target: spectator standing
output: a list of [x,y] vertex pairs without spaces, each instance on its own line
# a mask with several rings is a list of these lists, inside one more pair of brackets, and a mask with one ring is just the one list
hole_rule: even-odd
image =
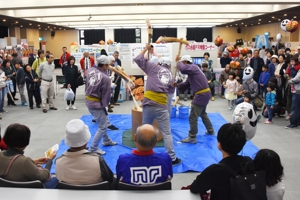
[[33,109],[33,96],[35,99],[37,109],[38,108],[40,108],[41,102],[41,97],[39,83],[38,75],[36,74],[35,70],[32,70],[32,69],[29,64],[28,66],[27,64],[25,74],[25,79],[28,95],[30,109]]
[[38,50],[34,49],[32,54],[33,55],[29,57],[28,62],[29,65],[32,66],[35,60],[38,59],[37,52],[37,51]]
[[225,68],[221,73],[219,78],[219,82],[221,86],[221,98],[225,99],[224,93],[225,91],[224,83],[226,82],[229,77],[230,70],[230,66],[228,63]]
[[275,108],[276,98],[276,92],[274,90],[276,87],[277,86],[273,83],[269,83],[267,86],[267,91],[265,101],[266,106],[268,114],[268,119],[263,123],[266,124],[272,124],[272,120]]
[[242,80],[243,78],[243,72],[246,66],[246,60],[245,62],[243,53],[239,53],[239,58],[236,59],[236,61],[240,63],[240,68],[238,70],[238,74],[237,74]]
[[67,63],[64,67],[65,76],[66,84],[67,88],[71,88],[74,93],[74,97],[73,101],[71,101],[67,100],[67,105],[66,110],[73,109],[73,110],[77,110],[77,109],[74,104],[75,102],[77,85],[76,81],[79,76],[81,76],[80,70],[76,64],[75,66],[75,58],[74,56],[70,56]]
[[221,68],[225,68],[229,63],[230,65],[230,63],[232,60],[229,56],[228,52],[224,52],[222,57],[220,59]]
[[257,82],[258,82],[260,74],[261,74],[262,70],[262,66],[264,65],[264,61],[263,59],[259,57],[259,51],[257,50],[254,51],[254,56],[250,61],[250,65],[253,69],[254,70],[254,74],[253,79]]
[[46,56],[47,62],[42,63],[40,67],[39,68],[39,73],[38,73],[42,80],[41,82],[42,94],[42,104],[43,112],[46,113],[47,113],[46,105],[47,101],[47,95],[49,102],[50,110],[57,110],[53,103],[54,91],[53,70],[54,72],[55,67],[53,63],[54,56],[50,52],[50,54]]
[[15,67],[17,70],[16,77],[16,81],[18,88],[20,94],[21,102],[18,106],[28,106],[28,105],[25,95],[25,90],[24,92],[25,86],[25,74],[24,69],[20,66],[22,65],[22,61],[21,60],[17,60],[16,62],[15,60]]
[[[134,136],[134,141],[136,145],[137,149],[136,150],[132,150],[132,154],[126,154],[120,155],[117,164],[116,169],[117,177],[118,181],[138,185],[148,185],[170,181],[173,176],[172,163],[170,156],[166,153],[155,153],[153,150],[154,146],[156,145],[159,132],[159,130],[151,125],[145,124],[137,128],[136,134]],[[156,179],[151,179],[147,173],[141,173],[141,177],[137,177],[136,174],[145,170],[156,170]]]
[[272,61],[268,66],[268,71],[270,75],[270,78],[275,77],[275,73],[277,66],[279,62],[278,60],[278,56],[277,55],[273,55],[271,61]]
[[17,87],[16,80],[16,71],[15,67],[11,65],[11,61],[9,59],[5,59],[3,62],[3,65],[2,70],[4,71],[7,78],[7,79],[6,83],[11,93],[12,97],[12,99],[8,91],[8,94],[7,92],[8,106],[17,106],[14,102],[14,100],[19,100],[15,98],[16,92],[16,85]]
[[71,56],[70,53],[67,52],[67,47],[63,47],[62,49],[63,53],[60,58],[59,64],[61,65],[62,73],[64,76],[64,67],[67,63],[69,56]]
[[39,73],[39,68],[41,64],[47,61],[47,59],[45,57],[44,50],[38,50],[38,58],[34,61],[32,65],[32,69],[35,70],[36,73],[40,78]]
[[94,66],[95,64],[94,58],[90,56],[88,51],[84,51],[83,56],[85,57],[81,58],[80,62],[81,70],[85,71],[84,72],[84,78],[86,75],[86,70]]
[[206,63],[202,63],[202,71],[206,77],[206,78],[208,82],[209,87],[211,92],[211,100],[213,101],[215,100],[214,95],[215,97],[215,91],[212,74],[211,70],[208,70],[208,64]]
[[5,109],[4,111],[4,107],[5,91],[6,84],[7,76],[6,78],[5,73],[0,67],[0,113],[3,113],[7,111]]
[[[117,103],[119,96],[121,84],[122,79],[119,75],[115,74],[115,77],[114,82],[116,86],[114,91],[113,104],[114,105],[119,105],[121,104]],[[115,51],[113,55],[115,59],[114,67],[119,66],[121,67],[121,60],[119,58],[119,52],[117,51]]]
[[266,90],[267,86],[268,82],[269,84],[270,75],[268,71],[268,66],[264,65],[262,67],[262,73],[260,75],[259,82],[258,82],[260,90],[259,93],[261,97],[264,97],[265,95]]

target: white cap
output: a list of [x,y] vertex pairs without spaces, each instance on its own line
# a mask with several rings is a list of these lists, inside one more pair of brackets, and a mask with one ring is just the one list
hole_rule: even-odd
[[91,135],[88,126],[86,126],[82,120],[78,119],[73,119],[67,123],[66,127],[65,144],[71,147],[80,147],[88,143],[88,142],[91,137]]
[[112,56],[108,56],[108,57],[110,61],[115,61],[115,58]]
[[110,58],[109,60],[108,56],[104,55],[102,55],[98,57],[97,60],[97,65],[100,64],[110,64]]
[[272,58],[274,58],[278,59],[278,56],[276,55],[272,55],[271,59]]
[[300,50],[300,46],[299,47],[298,45],[297,50]]
[[154,56],[152,56],[152,59],[151,57],[150,62],[157,64],[159,63],[159,61],[158,57]]
[[185,55],[181,57],[180,62],[187,61],[191,62],[192,64],[192,59],[190,55]]
[[171,61],[169,57],[161,57],[159,61],[160,64],[162,65],[166,65],[170,66],[171,65]]

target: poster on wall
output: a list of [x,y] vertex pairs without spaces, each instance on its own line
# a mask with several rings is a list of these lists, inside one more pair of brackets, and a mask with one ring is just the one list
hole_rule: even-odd
[[172,44],[170,43],[166,43],[168,44],[153,44],[154,48],[154,52],[159,56],[157,57],[166,57],[170,58],[171,61],[172,59]]
[[190,44],[185,46],[185,49],[188,51],[214,51],[218,49],[213,42],[204,42],[206,43],[200,42],[193,42],[195,43],[190,43]]
[[117,45],[115,44],[111,44],[113,45],[108,45],[108,47],[107,51],[108,55],[114,55],[112,54],[116,51],[118,51]]
[[267,35],[256,35],[255,44],[255,48],[262,48],[262,46],[266,46],[264,47],[268,48],[268,42],[269,36]]
[[130,48],[131,54],[131,67],[132,69],[136,69],[140,68],[138,66],[134,61],[134,58],[138,56],[145,47],[145,44],[131,44]]
[[131,60],[131,51],[130,44],[120,44],[119,49],[119,59],[122,60],[127,60],[125,61]]

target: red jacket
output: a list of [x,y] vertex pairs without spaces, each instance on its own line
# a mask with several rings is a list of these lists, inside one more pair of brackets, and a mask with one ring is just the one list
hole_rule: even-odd
[[[66,57],[65,62],[67,62],[69,57],[71,56],[70,53],[66,52]],[[59,64],[62,65],[63,63],[63,55],[64,55],[63,53],[60,59]]]
[[[85,57],[83,57],[80,61],[80,65],[82,70],[85,70],[85,62],[84,64]],[[90,62],[90,66],[93,67],[95,65],[94,58],[90,57],[89,56]]]
[[[287,73],[290,77],[290,70],[291,72],[290,67],[290,65],[289,65],[286,70],[286,75]],[[300,69],[300,64],[299,64],[295,66],[294,65],[294,69],[297,71],[299,71]]]
[[3,139],[2,141],[0,137],[0,150],[7,150],[8,147],[7,146],[4,142]]

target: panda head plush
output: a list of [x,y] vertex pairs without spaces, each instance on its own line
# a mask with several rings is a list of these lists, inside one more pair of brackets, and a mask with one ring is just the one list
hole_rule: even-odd
[[253,68],[249,66],[245,68],[243,72],[243,80],[248,80],[252,78],[253,78],[254,72]]
[[233,123],[241,125],[246,134],[246,139],[248,140],[252,139],[255,135],[257,127],[257,116],[252,104],[245,102],[243,102],[236,106],[236,107],[233,113]]

